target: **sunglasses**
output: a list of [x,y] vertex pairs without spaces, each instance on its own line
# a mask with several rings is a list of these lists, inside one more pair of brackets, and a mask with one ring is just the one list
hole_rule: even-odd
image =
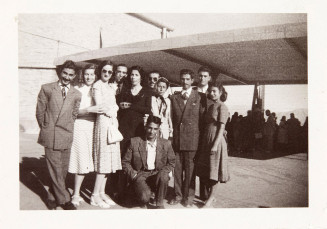
[[104,74],[108,72],[109,75],[110,73],[110,75],[114,72],[110,70],[108,70],[110,71],[102,70],[102,74],[103,72]]

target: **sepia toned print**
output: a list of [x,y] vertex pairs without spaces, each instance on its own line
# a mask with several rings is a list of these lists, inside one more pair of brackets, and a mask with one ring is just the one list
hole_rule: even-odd
[[[146,209],[255,208],[308,207],[308,115],[307,90],[308,80],[307,19],[306,14],[198,14],[199,21],[193,25],[192,14],[131,14],[71,15],[19,14],[19,42],[20,162],[20,210],[75,209]],[[107,142],[109,129],[115,127],[121,133],[124,139],[113,144]],[[62,165],[63,172],[59,182],[55,179],[56,169]],[[77,67],[65,67],[69,60]],[[94,76],[94,81],[90,83],[89,76],[90,71]],[[110,61],[111,65],[101,65],[105,61]],[[79,170],[82,163],[85,169]]]

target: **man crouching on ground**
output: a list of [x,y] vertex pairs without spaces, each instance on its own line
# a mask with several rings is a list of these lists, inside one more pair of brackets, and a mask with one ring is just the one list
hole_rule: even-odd
[[158,137],[159,129],[162,120],[158,117],[150,115],[147,120],[145,128],[146,132],[145,137],[137,137],[131,138],[127,151],[122,161],[122,167],[132,181],[131,183],[134,189],[138,201],[144,206],[150,201],[151,195],[151,191],[155,192],[156,206],[158,208],[164,208],[163,203],[167,191],[169,178],[169,174],[175,166],[175,155],[171,145],[170,141]]

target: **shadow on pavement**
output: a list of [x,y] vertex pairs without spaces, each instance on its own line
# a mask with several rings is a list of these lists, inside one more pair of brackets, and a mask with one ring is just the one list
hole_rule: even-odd
[[[50,177],[46,163],[45,157],[43,156],[39,158],[31,157],[23,157],[21,162],[19,165],[20,172],[19,170],[20,181],[28,188],[40,197],[46,206],[47,200],[47,187],[50,187],[51,182]],[[127,190],[128,195],[124,195],[123,198],[119,199],[113,194],[116,190],[116,181],[115,174],[110,174],[108,178],[106,189],[106,193],[108,193],[111,198],[121,206],[127,208],[131,208],[138,207],[139,204],[136,202],[133,196],[133,190]],[[90,199],[94,186],[95,179],[96,177],[96,173],[88,173],[85,177],[80,190],[81,197],[85,199],[89,203]],[[74,174],[68,173],[66,179],[66,185],[67,189],[74,190]],[[174,195],[174,190],[172,187],[168,187],[166,199],[172,199]]]
[[270,153],[263,150],[256,150],[242,151],[238,152],[235,150],[229,150],[228,153],[228,155],[234,157],[250,159],[261,160],[266,160],[283,157],[292,155],[300,153],[300,152],[281,151],[274,151],[270,152]]
[[19,172],[20,176],[20,180],[24,185],[35,193],[40,196],[41,200],[46,204],[47,196],[47,191],[45,187],[46,186],[50,187],[49,186],[50,182],[50,177],[46,166],[46,162],[44,157],[38,159],[38,158],[23,157],[21,162],[19,166],[20,171]]

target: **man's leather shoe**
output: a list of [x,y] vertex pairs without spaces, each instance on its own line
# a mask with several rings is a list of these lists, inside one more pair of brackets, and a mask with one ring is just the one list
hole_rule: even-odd
[[65,204],[60,205],[60,207],[61,207],[65,210],[77,210],[75,206],[69,201],[70,202],[66,202]]
[[173,199],[169,201],[168,204],[172,205],[176,205],[182,202],[180,201],[182,200]]
[[46,202],[47,208],[50,210],[56,210],[57,204],[55,200],[53,200],[47,199]]

